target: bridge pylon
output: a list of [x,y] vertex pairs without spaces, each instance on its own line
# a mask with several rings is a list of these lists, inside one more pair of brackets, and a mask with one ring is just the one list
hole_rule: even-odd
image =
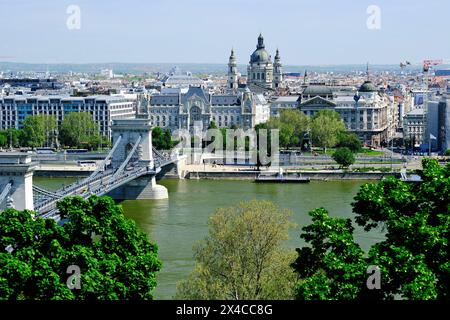
[[21,211],[26,209],[30,210],[34,210],[33,195],[33,173],[37,166],[36,162],[32,162],[31,156],[25,153],[9,152],[7,153],[0,153],[0,199],[0,210],[4,210],[8,207],[12,206],[16,209]]
[[155,164],[152,145],[152,127],[150,119],[136,118],[138,119],[120,119],[114,120],[111,127],[112,133],[112,142],[114,146],[117,141],[118,145],[111,157],[111,164],[114,169],[118,171],[126,171],[136,166],[149,168],[154,173],[139,177],[120,187],[110,192],[110,195],[115,199],[164,199],[168,198],[168,192],[166,188],[156,183],[156,175],[160,169]]

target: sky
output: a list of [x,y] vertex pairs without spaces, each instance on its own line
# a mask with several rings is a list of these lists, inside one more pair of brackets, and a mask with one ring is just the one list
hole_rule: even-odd
[[[259,33],[264,35],[267,50],[273,55],[278,47],[284,65],[317,65],[360,64],[368,62],[372,64],[397,64],[405,59],[417,64],[424,59],[450,59],[450,36],[448,24],[450,0],[339,0],[144,0],[0,0],[0,25],[3,33],[0,42],[0,61],[39,63],[101,63],[106,62],[143,63],[227,63],[231,48],[235,48],[238,64],[247,64],[256,44]],[[67,12],[69,5],[78,6],[80,19],[74,19],[73,11]],[[367,12],[370,5],[379,7],[379,16],[373,11]],[[371,30],[367,25],[368,19],[371,24]]]

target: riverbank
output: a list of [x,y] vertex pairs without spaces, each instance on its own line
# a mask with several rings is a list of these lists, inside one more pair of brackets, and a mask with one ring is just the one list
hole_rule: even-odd
[[34,172],[34,176],[51,177],[86,177],[96,170],[97,166],[80,166],[76,164],[66,163],[40,163]]
[[[399,173],[391,172],[386,173],[378,172],[345,172],[338,170],[334,171],[291,171],[300,174],[303,178],[307,178],[311,180],[321,181],[338,180],[380,180],[389,176],[398,177]],[[185,179],[196,180],[254,180],[261,172],[256,171],[194,171],[185,173]],[[262,173],[266,175],[274,175],[278,172],[272,171],[263,171]],[[285,173],[292,173],[289,171]]]

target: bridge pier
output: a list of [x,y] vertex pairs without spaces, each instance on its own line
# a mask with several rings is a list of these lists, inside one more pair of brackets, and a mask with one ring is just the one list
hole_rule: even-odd
[[9,201],[9,206],[21,211],[26,209],[30,210],[34,210],[33,195],[33,183],[32,181],[33,173],[36,167],[36,163],[32,162],[31,158],[28,154],[22,153],[0,153],[0,194],[5,191],[3,199],[0,199],[0,210],[7,209]]
[[168,190],[164,186],[156,184],[156,178],[153,174],[153,176],[146,176],[140,177],[126,184],[111,191],[108,195],[117,200],[136,200],[150,199],[155,200],[168,198]]
[[[152,127],[150,119],[118,119],[113,121],[112,130],[112,135],[113,145],[117,140],[118,144],[112,156],[112,164],[113,168],[118,168],[118,170],[127,170],[122,165],[128,161],[142,167],[146,166],[156,170],[152,144]],[[168,190],[163,186],[156,184],[156,174],[139,177],[130,182],[111,191],[109,194],[112,198],[119,200],[144,199],[168,199]],[[137,147],[133,155],[133,147]]]

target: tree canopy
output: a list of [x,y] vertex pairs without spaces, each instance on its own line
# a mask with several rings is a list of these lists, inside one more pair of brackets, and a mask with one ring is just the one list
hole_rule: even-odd
[[155,127],[152,131],[152,146],[159,150],[169,150],[173,148],[177,143],[177,142],[172,140],[172,137],[170,129],[163,129],[159,127]]
[[23,126],[21,138],[21,145],[24,146],[33,147],[31,148],[41,147],[45,145],[50,145],[54,137],[54,131],[56,130],[57,126],[56,118],[52,116],[41,114],[43,115],[36,115],[27,117],[23,122]]
[[333,147],[338,143],[338,137],[340,133],[346,130],[345,125],[340,116],[336,111],[330,110],[319,110],[313,117],[311,123],[311,127],[312,143],[316,146],[321,147],[325,149]]
[[[388,178],[376,184],[372,183],[363,185],[356,196],[353,205],[353,210],[356,215],[356,223],[367,231],[382,227],[386,232],[383,240],[373,245],[366,256],[354,239],[354,229],[350,220],[329,217],[328,212],[324,209],[317,209],[310,212],[313,220],[312,224],[303,228],[304,233],[300,236],[310,245],[296,250],[299,256],[293,266],[300,278],[296,287],[296,295],[298,299],[392,299],[397,298],[419,300],[435,299],[446,300],[450,299],[450,208],[448,198],[450,191],[450,164],[442,168],[436,160],[424,159],[422,163],[423,169],[420,174],[423,182],[415,183],[407,183],[394,178]],[[368,277],[367,270],[369,266],[375,266],[381,271],[381,290],[369,290],[366,281]]]
[[279,117],[274,117],[270,119],[267,123],[267,127],[270,129],[279,129],[280,146],[287,148],[292,147],[301,147],[305,134],[308,130],[310,125],[310,121],[309,117],[299,110],[282,110]]
[[408,183],[392,178],[387,179],[378,184],[367,184],[362,187],[355,198],[353,209],[357,216],[355,221],[367,231],[382,226],[386,229],[386,240],[376,244],[369,250],[369,262],[380,267],[383,278],[383,294],[386,299],[399,295],[407,299],[450,299],[450,207],[449,203],[450,185],[450,164],[442,168],[436,160],[426,158],[422,162],[423,169],[420,174],[423,182],[417,183]]
[[288,236],[288,230],[292,225],[289,221],[290,212],[279,208],[271,202],[254,200],[247,202],[242,202],[238,206],[218,209],[209,219],[209,235],[195,247],[194,254],[197,264],[195,270],[189,275],[188,279],[179,283],[176,299],[227,299],[231,300],[252,299],[288,299],[293,297],[293,288],[295,276],[289,266],[295,257],[289,252],[282,249],[281,244]]
[[338,141],[336,146],[339,147],[345,147],[349,148],[352,152],[356,153],[360,151],[361,151],[362,145],[362,144],[357,135],[353,133],[347,132],[340,132],[338,135]]
[[348,300],[358,298],[362,289],[362,284],[365,284],[365,273],[367,267],[363,251],[355,241],[352,234],[354,230],[350,219],[331,218],[324,208],[312,210],[309,214],[312,218],[312,224],[302,228],[304,232],[301,236],[310,246],[297,249],[298,257],[293,266],[300,278],[295,289],[297,299],[306,300]]
[[[57,206],[63,219],[68,219],[61,227],[52,219],[33,218],[33,212],[8,209],[0,214],[0,247],[10,249],[0,251],[0,299],[22,299],[49,300],[74,299],[78,300],[91,299],[111,300],[120,299],[152,299],[152,292],[156,285],[156,272],[160,270],[161,264],[157,257],[157,246],[149,241],[144,233],[138,230],[134,222],[124,218],[122,210],[111,198],[91,196],[87,201],[80,197],[68,197],[58,202]],[[69,266],[78,266],[80,271],[80,288],[71,290],[67,284],[68,279],[71,275],[68,271]]]
[[22,134],[22,130],[17,129],[13,128],[8,128],[8,129],[0,131],[0,146],[3,147],[8,147],[10,146],[15,147],[19,147],[21,143],[22,137],[21,139]]
[[333,160],[335,160],[341,167],[346,168],[347,168],[355,162],[355,156],[351,150],[349,148],[345,147],[341,147],[341,148],[336,149],[332,156]]
[[72,147],[81,148],[87,147],[91,149],[95,149],[99,146],[95,143],[100,143],[100,135],[98,126],[93,119],[91,114],[87,112],[72,112],[65,115],[64,119],[61,124],[60,133],[60,140],[62,144],[68,147]]

